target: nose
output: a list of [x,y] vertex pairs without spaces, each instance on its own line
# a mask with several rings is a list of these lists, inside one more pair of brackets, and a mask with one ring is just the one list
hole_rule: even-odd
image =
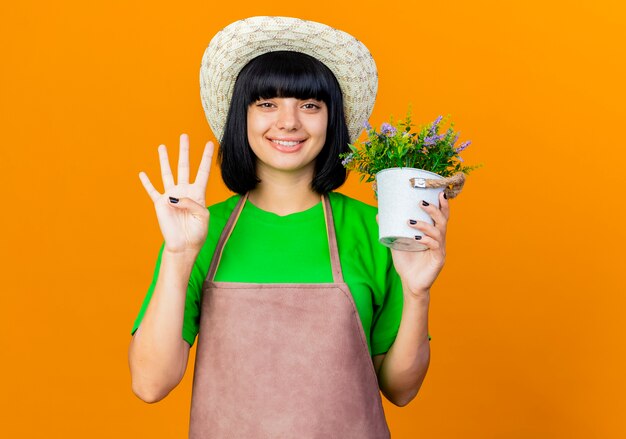
[[281,105],[278,112],[277,117],[277,127],[284,130],[289,131],[294,131],[300,128],[300,121],[298,115],[297,109],[297,105]]

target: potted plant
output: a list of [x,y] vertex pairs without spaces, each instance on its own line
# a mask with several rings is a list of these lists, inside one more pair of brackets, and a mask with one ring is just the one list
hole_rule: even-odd
[[379,241],[384,245],[399,250],[420,251],[428,248],[414,238],[422,233],[406,224],[409,218],[424,221],[434,225],[432,218],[419,205],[420,200],[424,200],[439,207],[439,193],[444,190],[448,199],[453,198],[459,194],[465,182],[465,175],[483,165],[463,166],[459,153],[470,145],[472,141],[465,141],[459,147],[454,146],[460,135],[453,130],[454,123],[442,134],[438,134],[444,117],[440,116],[431,124],[420,127],[417,132],[412,132],[411,111],[410,106],[405,120],[401,120],[395,125],[392,118],[389,123],[382,123],[379,133],[366,122],[367,140],[349,145],[351,152],[339,155],[347,170],[361,173],[361,181],[371,182],[375,180],[374,189],[378,200],[379,218]]

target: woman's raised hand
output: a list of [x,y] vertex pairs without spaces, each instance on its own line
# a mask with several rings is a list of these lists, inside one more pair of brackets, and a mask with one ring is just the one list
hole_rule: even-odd
[[[206,144],[196,178],[193,184],[189,184],[189,136],[183,133],[180,137],[180,148],[178,168],[178,184],[174,182],[165,145],[160,145],[158,149],[164,189],[164,194],[159,193],[154,187],[144,172],[139,172],[139,177],[149,196],[153,200],[160,228],[165,241],[165,250],[175,253],[189,253],[197,255],[205,242],[208,232],[209,212],[205,205],[205,196],[214,149],[212,141]],[[180,201],[171,200],[170,196]]]

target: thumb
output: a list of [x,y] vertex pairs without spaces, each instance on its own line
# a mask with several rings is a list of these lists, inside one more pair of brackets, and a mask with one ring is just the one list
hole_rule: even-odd
[[169,205],[178,209],[187,210],[193,214],[202,214],[208,211],[207,209],[190,198],[184,197],[177,198],[169,196]]

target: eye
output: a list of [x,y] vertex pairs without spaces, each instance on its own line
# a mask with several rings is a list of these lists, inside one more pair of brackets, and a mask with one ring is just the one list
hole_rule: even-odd
[[310,102],[305,104],[302,106],[306,109],[317,109],[321,108],[321,106],[315,103]]
[[270,108],[274,105],[270,102],[261,102],[257,104],[258,107],[263,108]]

